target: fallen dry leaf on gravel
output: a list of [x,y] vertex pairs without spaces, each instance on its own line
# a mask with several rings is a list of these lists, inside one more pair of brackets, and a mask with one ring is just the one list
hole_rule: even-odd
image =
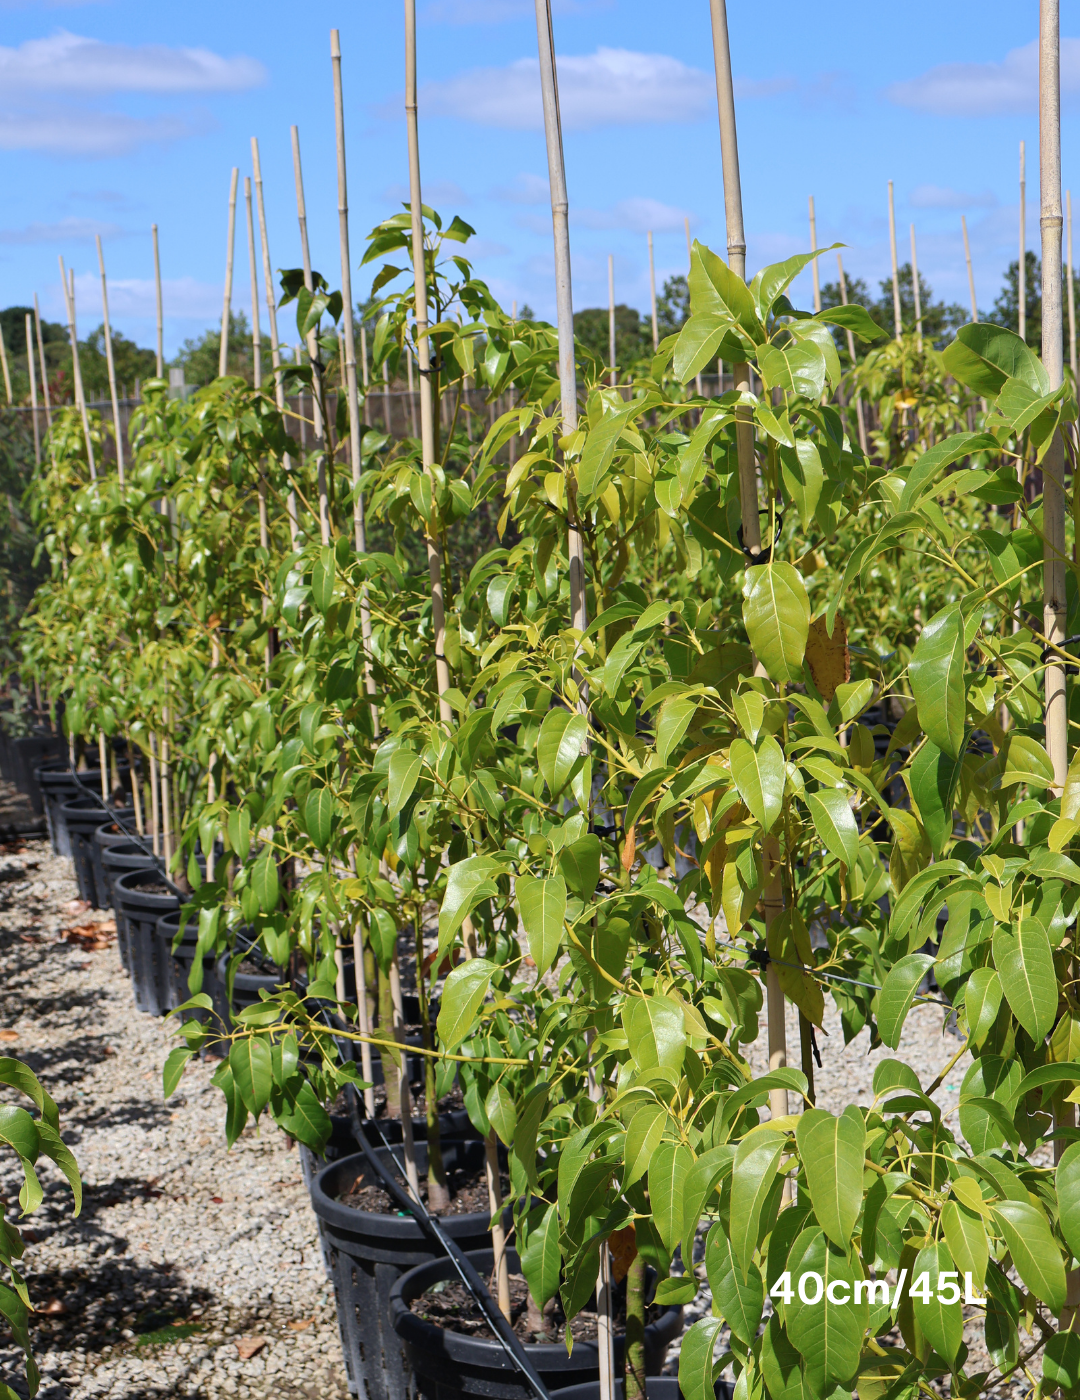
[[8,1030],[0,1030],[0,1041],[9,1042],[17,1041],[19,1038],[19,1034],[17,1031],[6,1029]]
[[285,1325],[290,1329],[297,1332],[301,1332],[306,1330],[314,1324],[315,1317],[304,1319],[296,1319],[288,1321]]
[[101,922],[89,923],[62,930],[62,935],[65,941],[76,945],[87,951],[99,951],[109,947],[116,941],[116,926],[115,919],[108,919]]
[[90,910],[91,906],[89,902],[81,899],[73,899],[62,906],[60,912],[64,915],[71,916],[84,914]]
[[56,1316],[66,1314],[67,1310],[65,1304],[57,1298],[52,1298],[43,1307],[37,1310],[42,1314]]
[[262,1337],[250,1336],[238,1339],[235,1343],[240,1359],[245,1360],[252,1358],[267,1345],[267,1339]]

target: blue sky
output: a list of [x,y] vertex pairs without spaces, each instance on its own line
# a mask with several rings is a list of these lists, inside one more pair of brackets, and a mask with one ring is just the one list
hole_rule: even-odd
[[[300,126],[313,260],[335,286],[340,283],[329,30],[341,28],[356,295],[370,283],[356,268],[368,228],[400,206],[407,183],[401,4],[374,0],[153,5],[123,0],[0,0],[0,167],[5,195],[0,223],[0,305],[27,302],[37,290],[46,316],[62,319],[57,253],[76,269],[81,332],[101,321],[94,232],[104,237],[114,324],[146,345],[153,344],[152,222],[160,226],[168,351],[220,318],[230,169],[250,174],[250,136],[259,136],[274,267],[300,264],[288,127]],[[789,0],[754,6],[733,0],[730,17],[750,269],[808,247],[807,197],[816,198],[819,243],[845,242],[845,270],[872,282],[888,274],[887,180],[895,180],[901,262],[909,258],[909,224],[917,224],[920,269],[940,296],[968,303],[959,218],[967,215],[980,307],[989,308],[1017,246],[1019,141],[1028,146],[1028,247],[1038,241],[1037,4],[912,0],[901,9],[840,0],[812,11]],[[647,230],[654,230],[658,280],[686,269],[684,215],[702,242],[724,249],[723,203],[707,0],[554,0],[565,130],[576,308],[607,303],[607,254],[614,254],[617,299],[648,310]],[[475,226],[474,264],[500,297],[554,315],[550,217],[538,88],[533,0],[418,0],[422,171],[426,201]],[[1063,172],[1080,197],[1080,37],[1080,16],[1063,6]],[[235,305],[250,306],[245,227],[238,219]],[[836,276],[832,255],[822,262],[826,280]],[[809,276],[796,289],[809,302]]]

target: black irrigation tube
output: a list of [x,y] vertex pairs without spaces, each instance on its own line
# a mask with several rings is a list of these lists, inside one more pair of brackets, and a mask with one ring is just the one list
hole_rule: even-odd
[[[450,1259],[462,1282],[480,1307],[507,1356],[521,1373],[539,1400],[549,1400],[548,1392],[512,1328],[497,1306],[481,1276],[457,1245],[443,1230],[421,1201],[413,1199],[386,1168],[369,1142],[359,1110],[356,1088],[350,1084],[345,1087],[354,1133],[369,1165],[378,1177],[384,1189],[401,1208],[409,1212],[424,1231],[436,1240]],[[408,1176],[377,1120],[370,1120],[379,1133],[388,1154],[404,1180]]]

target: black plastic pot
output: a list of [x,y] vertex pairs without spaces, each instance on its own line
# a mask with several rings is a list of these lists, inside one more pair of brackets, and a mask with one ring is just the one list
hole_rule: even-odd
[[144,868],[127,871],[114,880],[113,890],[118,916],[126,920],[129,948],[129,969],[138,1010],[161,1016],[169,1011],[172,992],[172,959],[161,939],[156,936],[158,923],[162,916],[178,909],[180,902],[178,896],[148,887],[164,885],[164,878],[157,870]]
[[[42,792],[47,824],[53,849],[56,855],[71,857],[70,839],[61,813],[62,805],[84,794],[67,763],[40,767],[35,774]],[[88,772],[78,775],[94,792],[99,792],[100,773]]]
[[[412,1375],[411,1395],[421,1395],[427,1400],[461,1400],[468,1396],[483,1396],[498,1400],[534,1400],[534,1393],[499,1341],[454,1333],[415,1315],[410,1309],[411,1302],[435,1284],[459,1277],[450,1258],[441,1258],[414,1268],[397,1280],[389,1295],[389,1320],[403,1345]],[[561,1342],[525,1344],[524,1350],[549,1392],[599,1379],[599,1355],[596,1343],[576,1341],[569,1357]],[[682,1308],[670,1307],[645,1329],[644,1340],[646,1374],[659,1376],[670,1342],[682,1331]],[[469,1254],[472,1264],[482,1276],[489,1277],[495,1260],[490,1248]],[[614,1342],[616,1371],[622,1369],[625,1336],[617,1333]],[[507,1250],[510,1272],[521,1272],[517,1251]]]
[[[649,1376],[646,1380],[646,1400],[683,1400],[677,1376]],[[559,1390],[560,1400],[600,1400],[600,1381],[596,1381]],[[734,1383],[720,1379],[714,1383],[714,1394],[717,1400],[734,1400]],[[623,1400],[625,1391],[622,1379],[616,1381],[616,1400]]]
[[[181,906],[161,916],[156,927],[156,936],[160,944],[159,953],[169,966],[171,980],[169,1002],[169,1009],[174,1009],[190,999],[189,978],[196,953],[198,938],[198,913],[190,909],[184,919],[185,908]],[[221,1029],[227,1024],[227,1012],[223,987],[216,974],[216,958],[211,954],[203,957],[203,978],[201,991],[210,996],[214,1006],[213,1012],[194,1010],[184,1013],[183,1020],[196,1019],[205,1022],[212,1018]],[[174,947],[175,940],[183,918],[185,931],[179,945]]]
[[[71,841],[71,854],[80,896],[96,908],[105,907],[105,899],[100,896],[94,868],[93,836],[98,827],[111,825],[117,812],[103,806],[89,797],[79,797],[64,804],[61,810]],[[126,819],[134,819],[129,808],[118,813]]]
[[8,772],[4,774],[28,797],[35,816],[43,816],[44,802],[41,785],[37,777],[37,772],[42,766],[64,759],[67,754],[67,742],[62,735],[48,734],[37,734],[8,740]]
[[153,857],[145,853],[140,845],[134,842],[127,842],[102,849],[101,860],[109,902],[113,908],[117,926],[118,949],[123,967],[130,973],[130,936],[126,919],[116,898],[114,887],[116,879],[122,874],[132,870],[153,870],[159,868]]
[[[261,999],[259,993],[262,988],[273,994],[288,978],[287,971],[275,967],[269,972],[255,973],[236,971],[233,978],[231,1012],[234,1016],[247,1007],[258,1003]],[[217,962],[215,974],[221,986],[224,1005],[228,1007],[228,970],[233,954],[225,954]]]
[[[137,844],[132,840],[135,829],[133,809],[125,809],[111,814],[113,820],[96,828],[90,837],[90,848],[97,907],[106,908],[111,905],[111,890],[103,863],[104,850],[115,846]],[[118,824],[118,818],[129,830]]]
[[[331,1163],[320,1171],[310,1187],[311,1199],[330,1256],[344,1356],[351,1390],[367,1400],[405,1400],[408,1382],[403,1346],[389,1324],[390,1291],[403,1273],[433,1259],[437,1248],[412,1217],[395,1212],[387,1214],[363,1212],[340,1202],[336,1197],[362,1176],[367,1184],[379,1185],[363,1153]],[[490,1247],[489,1214],[485,1212],[443,1216],[441,1222],[447,1234],[465,1251]],[[443,1158],[448,1168],[479,1169],[485,1157],[482,1142],[443,1143]],[[417,1144],[417,1170],[427,1172],[426,1147]],[[392,1167],[387,1149],[379,1149],[380,1158]]]

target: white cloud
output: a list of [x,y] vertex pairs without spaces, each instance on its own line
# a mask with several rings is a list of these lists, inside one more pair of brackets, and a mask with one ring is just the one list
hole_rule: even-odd
[[766,79],[757,79],[735,78],[733,85],[736,98],[747,100],[766,98],[795,90],[798,86],[797,79],[788,76]]
[[[937,66],[914,78],[893,84],[885,90],[887,98],[895,104],[934,115],[947,116],[984,116],[1030,111],[1036,107],[1038,95],[1038,42],[1009,51],[1001,62],[951,63]],[[1061,82],[1063,99],[1080,94],[1080,39],[1061,38]]]
[[0,150],[27,150],[74,157],[105,157],[121,155],[144,143],[171,141],[194,134],[200,127],[184,118],[168,115],[146,119],[119,113],[51,105],[28,111],[0,111]]
[[591,229],[620,229],[642,234],[652,231],[656,233],[683,230],[687,211],[648,197],[628,197],[603,210],[570,207],[571,221]]
[[[709,114],[716,102],[713,77],[670,56],[600,47],[593,55],[560,57],[558,61],[561,112],[564,127],[569,130],[652,122],[694,122]],[[524,57],[501,68],[475,69],[453,78],[425,85],[420,98],[421,110],[431,115],[456,117],[483,125],[521,130],[543,128],[538,59]]]
[[509,184],[496,187],[492,190],[493,197],[503,202],[531,205],[547,203],[550,199],[549,183],[546,177],[524,172],[518,174]]
[[[434,180],[429,183],[422,184],[422,197],[425,204],[439,209],[440,215],[445,207],[453,205],[466,205],[470,203],[470,198],[460,185],[450,180]],[[383,198],[392,203],[410,204],[410,191],[408,185],[401,183],[395,183],[387,187],[383,192]]]
[[977,194],[963,192],[948,186],[941,186],[931,183],[918,185],[909,195],[909,203],[913,208],[956,210],[964,210],[978,207],[991,208],[997,205],[997,198],[990,190]]
[[16,48],[0,46],[0,84],[5,92],[65,92],[92,95],[125,92],[168,94],[233,91],[251,88],[266,81],[266,70],[257,60],[244,56],[225,58],[206,49],[172,48],[158,43],[138,46],[108,43],[62,31],[43,39],[28,40]]
[[34,222],[21,229],[0,229],[0,244],[15,245],[31,245],[47,243],[63,243],[92,241],[97,234],[104,239],[122,236],[125,231],[115,224],[107,224],[98,220],[74,216],[68,216],[53,223]]
[[[204,321],[208,324],[220,321],[222,309],[222,285],[201,282],[191,277],[175,279],[162,279],[163,303],[166,321],[172,318]],[[156,315],[155,286],[153,279],[110,278],[108,282],[110,313],[115,318],[152,318]],[[76,301],[81,320],[94,315],[94,308],[100,307],[101,289],[100,274],[96,271],[75,273]],[[242,299],[234,297],[234,309],[248,304]]]

